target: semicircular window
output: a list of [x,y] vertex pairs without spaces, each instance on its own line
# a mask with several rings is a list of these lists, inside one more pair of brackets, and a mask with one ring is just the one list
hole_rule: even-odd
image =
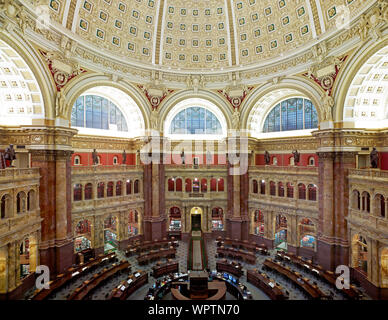
[[318,128],[318,115],[315,107],[310,100],[301,98],[293,98],[284,101],[275,106],[270,112],[267,117],[264,124],[263,131],[264,133],[272,132],[289,131],[296,130],[313,129]]
[[192,135],[196,134],[217,135],[222,135],[222,127],[220,122],[216,116],[210,111],[204,108],[200,107],[189,107],[179,112],[174,118],[171,123],[170,128],[170,134],[185,134]]
[[123,114],[120,110],[114,103],[103,97],[94,95],[86,95],[78,98],[73,106],[71,116],[71,123],[73,127],[90,128],[95,129],[110,130],[126,132],[128,131],[127,123]]

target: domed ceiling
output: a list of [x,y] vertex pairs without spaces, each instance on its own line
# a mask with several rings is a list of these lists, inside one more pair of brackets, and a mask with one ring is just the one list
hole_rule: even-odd
[[55,20],[88,42],[117,56],[125,57],[125,61],[148,65],[154,65],[161,68],[183,70],[223,70],[234,67],[266,63],[284,56],[312,43],[317,39],[334,32],[336,27],[343,18],[353,18],[374,1],[354,0],[182,0],[50,0],[49,4]]

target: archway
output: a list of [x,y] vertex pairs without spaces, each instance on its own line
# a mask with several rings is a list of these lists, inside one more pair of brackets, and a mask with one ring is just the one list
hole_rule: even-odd
[[282,249],[287,250],[287,243],[288,229],[287,231],[288,224],[287,217],[281,214],[275,216],[275,231],[274,238],[275,236],[274,243],[275,247]]
[[182,227],[181,211],[179,207],[171,207],[169,211],[169,221],[170,219],[169,227],[169,231],[181,231]]
[[201,208],[197,207],[193,207],[190,212],[191,224],[191,231],[201,231],[202,229],[202,219],[203,211]]
[[75,234],[74,249],[76,253],[89,249],[92,247],[91,242],[92,233],[91,232],[91,223],[89,220],[85,219],[78,222],[75,228]]
[[104,252],[108,252],[115,251],[118,247],[118,238],[117,236],[118,220],[116,216],[109,215],[104,221]]

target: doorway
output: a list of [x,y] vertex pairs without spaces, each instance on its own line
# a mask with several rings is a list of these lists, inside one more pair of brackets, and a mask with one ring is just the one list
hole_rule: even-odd
[[191,227],[192,231],[201,231],[202,217],[202,210],[199,208],[196,207],[191,210]]

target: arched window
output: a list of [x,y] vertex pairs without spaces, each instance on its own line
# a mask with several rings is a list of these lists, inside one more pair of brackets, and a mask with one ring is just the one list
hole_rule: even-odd
[[10,207],[11,202],[10,200],[10,196],[8,195],[3,195],[1,199],[0,214],[0,218],[3,219],[7,218],[9,217],[11,212]]
[[139,180],[135,180],[134,185],[134,194],[136,194],[140,193],[140,187],[139,183],[140,184]]
[[352,194],[352,207],[353,209],[360,210],[361,208],[361,199],[360,192],[358,190],[354,190]]
[[175,182],[173,178],[169,178],[171,179],[168,179],[168,191],[170,192],[174,192],[175,190],[174,191],[175,187]]
[[218,192],[224,192],[224,180],[225,179],[222,178],[218,179]]
[[213,208],[212,211],[212,230],[215,231],[222,231],[224,227],[223,219],[224,219],[223,215],[223,211],[222,208]]
[[309,186],[308,184],[308,200],[312,201],[316,201],[317,199],[317,187],[314,185],[310,184]]
[[85,200],[91,200],[93,196],[92,193],[93,188],[91,183],[87,183],[89,184],[86,184],[85,189]]
[[298,186],[298,198],[301,200],[306,200],[306,186],[304,184],[300,183]]
[[82,184],[75,184],[74,186],[73,197],[73,201],[81,201],[82,199]]
[[291,183],[287,183],[287,197],[289,198],[293,198],[294,196],[294,188],[292,184]]
[[214,178],[212,178],[210,182],[210,191],[212,192],[216,192],[217,190],[217,180]]
[[383,195],[379,194],[377,194],[375,198],[375,211],[376,215],[381,216],[379,217],[384,217],[386,216],[385,199]]
[[183,186],[182,182],[182,179],[178,178],[176,181],[176,192],[181,192],[183,191],[182,184]]
[[202,179],[201,182],[201,191],[202,193],[206,193],[207,191],[207,179]]
[[216,135],[220,135],[223,133],[221,124],[217,117],[210,111],[204,108],[200,107],[190,107],[183,110],[176,115],[172,121],[170,127],[170,134],[187,134],[192,135],[197,134]]
[[122,194],[122,182],[120,181],[119,180],[116,184],[116,196],[121,196]]
[[290,166],[294,166],[295,164],[295,160],[293,156],[289,158],[289,164]]
[[258,184],[257,180],[253,180],[252,183],[252,192],[255,194],[259,193],[258,192]]
[[104,192],[105,186],[104,182],[100,182],[99,184],[98,182],[97,193],[97,197],[100,198],[104,198]]
[[126,120],[124,116],[118,107],[114,103],[103,97],[95,95],[86,95],[78,98],[73,107],[71,115],[71,123],[73,127],[90,128],[96,129],[120,131],[127,132],[128,128]]
[[260,183],[260,193],[263,195],[265,195],[266,192],[265,187],[266,187],[265,184],[265,180],[261,180]]
[[185,182],[185,192],[187,193],[191,193],[192,191],[192,184],[191,179],[186,179]]
[[112,182],[108,182],[107,187],[107,197],[113,197],[113,195],[114,183]]
[[370,213],[370,194],[367,192],[363,192],[362,197],[362,211],[366,211],[366,212]]
[[30,190],[27,195],[27,211],[31,211],[35,209],[35,200],[36,202],[35,192],[34,190]]
[[275,106],[268,115],[264,123],[263,132],[274,132],[298,130],[318,128],[318,115],[316,109],[310,100],[301,98],[293,98],[284,101]]
[[284,197],[284,186],[282,182],[279,182],[278,185],[278,196],[280,197]]
[[90,221],[86,220],[81,220],[76,226],[75,235],[76,237],[74,242],[75,252],[78,252],[91,248],[91,225]]
[[193,185],[193,192],[194,192],[198,193],[200,190],[200,183],[198,178],[194,178],[193,183],[192,181]]
[[277,165],[278,164],[278,160],[277,157],[273,157],[272,159],[272,163],[273,165]]
[[74,157],[74,165],[80,165],[81,163],[81,157],[77,155]]
[[117,165],[118,163],[118,158],[119,157],[115,156],[113,158],[113,165]]
[[315,166],[315,158],[314,157],[310,157],[308,161],[309,166]]
[[126,185],[126,193],[127,195],[132,194],[132,182],[129,180],[127,180]]
[[170,211],[170,223],[169,230],[172,231],[181,231],[182,224],[181,223],[181,212],[180,208],[176,207],[171,207],[169,211]]
[[270,195],[272,196],[276,196],[276,183],[272,181],[270,181]]
[[19,192],[17,195],[17,213],[22,213],[26,211],[26,194],[23,192]]

